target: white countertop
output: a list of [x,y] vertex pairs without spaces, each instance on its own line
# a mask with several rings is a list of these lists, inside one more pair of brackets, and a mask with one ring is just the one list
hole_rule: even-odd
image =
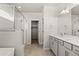
[[0,48],[0,56],[13,56],[14,54],[14,48]]
[[50,34],[50,35],[55,37],[66,42],[70,43],[74,45],[79,46],[79,37],[70,35],[66,35],[62,36],[55,34]]

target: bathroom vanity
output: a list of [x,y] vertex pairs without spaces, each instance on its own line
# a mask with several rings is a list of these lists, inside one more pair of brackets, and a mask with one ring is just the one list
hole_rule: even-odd
[[50,34],[49,37],[50,43],[49,44],[50,48],[56,56],[79,56],[79,37],[76,36],[66,35],[63,36]]

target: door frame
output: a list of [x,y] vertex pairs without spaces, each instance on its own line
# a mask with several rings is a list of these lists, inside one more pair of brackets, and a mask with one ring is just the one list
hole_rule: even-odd
[[[43,29],[42,28],[41,24],[42,26],[42,20],[38,19],[32,19],[31,22],[34,21],[38,21],[38,44],[40,45],[44,44],[40,41],[43,40],[42,37],[41,32],[42,34],[42,30],[39,29]],[[30,33],[30,38],[31,36],[31,31]],[[32,40],[31,38],[30,42]]]
[[26,22],[28,23],[27,34],[27,42],[26,40],[27,45],[31,45],[31,21],[38,21],[39,25],[38,23],[39,29],[39,35],[38,33],[39,37],[38,35],[39,39],[38,37],[39,42],[38,40],[39,45],[44,45],[43,42],[44,41],[43,37],[44,39],[43,35],[44,37],[43,30],[44,30],[43,25],[43,20],[41,19],[30,19]]

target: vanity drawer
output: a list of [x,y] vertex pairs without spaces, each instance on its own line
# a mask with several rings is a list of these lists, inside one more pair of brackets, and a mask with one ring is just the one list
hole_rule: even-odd
[[58,40],[60,45],[64,45],[64,42],[62,40]]
[[54,42],[56,42],[57,44],[58,40],[58,39],[54,37]]
[[79,47],[77,46],[73,46],[73,52],[78,54],[79,56]]
[[64,46],[69,49],[72,50],[72,44],[65,42],[64,41]]

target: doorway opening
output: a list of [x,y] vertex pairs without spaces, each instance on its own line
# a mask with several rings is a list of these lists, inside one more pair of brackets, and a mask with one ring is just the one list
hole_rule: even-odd
[[39,43],[38,40],[39,42],[38,37],[38,25],[39,21],[31,21],[31,43],[34,44],[38,44]]

